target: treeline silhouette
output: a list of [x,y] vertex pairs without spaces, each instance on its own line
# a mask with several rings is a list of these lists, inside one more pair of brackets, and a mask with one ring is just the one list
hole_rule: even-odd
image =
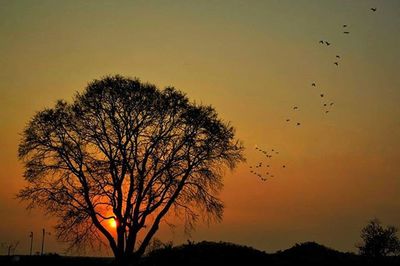
[[[311,265],[389,265],[400,265],[400,256],[391,256],[375,258],[337,251],[314,242],[309,242],[298,244],[286,250],[270,254],[250,247],[224,242],[213,242],[203,241],[198,243],[190,242],[186,244],[174,247],[170,245],[166,245],[150,252],[142,258],[138,265],[143,266],[174,265],[186,265],[197,266],[204,265],[208,266],[215,265],[268,265],[272,266]],[[43,256],[0,256],[0,265],[31,265],[84,266],[98,266],[113,265],[113,258],[105,258],[70,257],[54,254]]]

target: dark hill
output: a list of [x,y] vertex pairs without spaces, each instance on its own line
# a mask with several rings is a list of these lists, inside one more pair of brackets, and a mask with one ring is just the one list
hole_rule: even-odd
[[351,253],[343,253],[313,242],[305,242],[307,243],[298,244],[284,251],[281,251],[271,255],[272,256],[281,264],[278,265],[321,265],[321,263],[324,265],[365,265],[366,261],[361,257]]
[[[155,250],[151,252],[140,261],[140,266],[178,266],[182,265],[193,266],[212,266],[239,265],[250,266],[254,265],[275,266],[290,266],[313,265],[330,266],[359,265],[400,266],[400,257],[387,257],[377,261],[373,261],[367,258],[350,253],[343,253],[312,242],[297,244],[291,248],[271,254],[260,251],[250,247],[223,242],[210,242],[204,241],[197,243],[190,243],[174,247],[170,246]],[[30,266],[34,265],[41,266],[49,265],[64,266],[112,266],[112,260],[109,258],[99,258],[67,257],[55,255],[49,256],[0,256],[0,265],[5,266],[11,265]]]
[[309,242],[298,244],[286,250],[271,254],[260,251],[253,248],[224,242],[210,242],[204,241],[194,244],[187,244],[175,247],[169,247],[157,250],[149,254],[142,262],[142,266],[175,265],[191,265],[195,266],[202,265],[210,266],[215,265],[250,265],[285,266],[317,265],[330,266],[338,265],[342,266],[347,265],[394,265],[400,266],[400,257],[390,257],[384,258],[378,261],[373,261],[367,258],[350,253],[343,253],[313,242]]
[[268,254],[250,247],[237,245],[235,244],[223,242],[212,242],[204,241],[195,244],[191,243],[175,247],[161,249],[151,252],[147,257],[143,259],[143,265],[190,265],[194,266],[201,265],[265,265],[269,258]]

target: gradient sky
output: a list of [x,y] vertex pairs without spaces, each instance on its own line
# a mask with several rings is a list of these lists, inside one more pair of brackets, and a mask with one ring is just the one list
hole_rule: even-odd
[[[379,217],[385,224],[400,225],[400,1],[273,0],[269,1],[0,1],[0,218],[0,242],[20,240],[18,253],[27,253],[29,249],[29,231],[35,231],[35,251],[40,249],[39,236],[42,226],[50,230],[54,222],[39,210],[25,211],[26,204],[17,202],[14,195],[24,186],[22,165],[17,159],[17,147],[23,128],[36,111],[53,106],[57,99],[70,100],[76,91],[82,91],[88,82],[108,74],[122,74],[153,83],[162,88],[171,85],[187,93],[192,100],[213,105],[224,120],[229,121],[236,127],[238,137],[245,143],[248,163],[242,164],[233,172],[226,172],[224,189],[221,196],[226,205],[224,220],[221,224],[200,225],[190,238],[195,241],[207,240],[236,242],[271,252],[305,241],[314,241],[342,251],[355,251],[355,243],[359,241],[359,232],[369,219]],[[280,155],[275,159],[276,165],[286,164],[288,168],[279,170],[274,178],[262,182],[248,172],[248,167],[261,159],[254,146],[279,149]],[[173,230],[164,226],[157,237],[179,244],[189,238],[179,225]],[[329,114],[322,113],[319,94],[323,91],[326,98],[336,103]],[[46,243],[46,252],[62,252],[63,248],[51,235]],[[295,113],[291,109],[295,104],[300,108],[294,119],[301,122],[301,127],[287,124],[285,119]],[[336,53],[342,56],[339,68],[333,64]],[[333,42],[329,47],[317,43],[321,38]],[[348,24],[349,35],[342,34],[342,24]],[[311,81],[321,86],[321,90],[311,87]],[[370,12],[370,7],[378,7],[378,12]]]

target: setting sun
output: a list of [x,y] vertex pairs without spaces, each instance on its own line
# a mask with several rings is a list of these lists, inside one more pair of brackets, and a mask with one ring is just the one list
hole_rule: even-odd
[[109,222],[109,226],[112,228],[116,228],[117,226],[116,220],[115,219],[111,219]]

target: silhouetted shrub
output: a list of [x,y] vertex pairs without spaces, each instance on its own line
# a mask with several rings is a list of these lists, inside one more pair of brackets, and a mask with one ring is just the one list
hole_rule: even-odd
[[383,227],[378,219],[373,219],[362,229],[361,233],[361,237],[364,242],[357,246],[359,250],[360,255],[363,255],[376,258],[383,257],[383,256],[399,254],[400,250],[400,242],[396,234],[398,230],[396,227],[392,226]]

